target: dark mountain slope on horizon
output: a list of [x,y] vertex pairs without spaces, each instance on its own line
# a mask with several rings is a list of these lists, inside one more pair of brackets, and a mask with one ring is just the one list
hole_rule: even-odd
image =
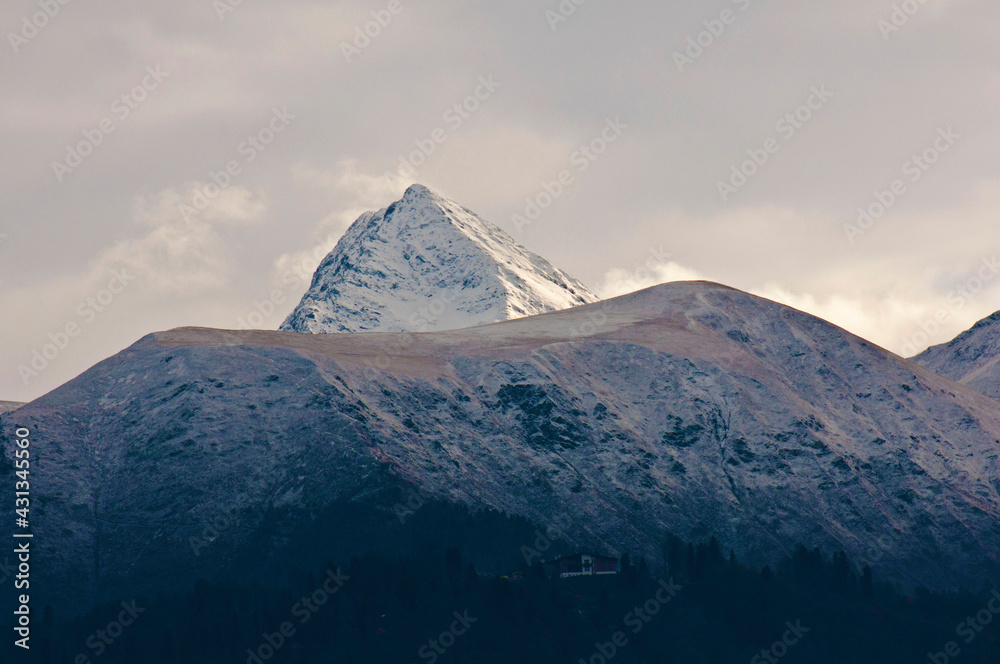
[[[389,514],[402,494],[493,509],[564,529],[567,544],[655,555],[667,529],[691,540],[715,533],[747,563],[767,562],[799,543],[847,552],[853,561],[872,563],[881,575],[909,586],[977,587],[995,574],[1000,552],[1000,412],[994,401],[808,314],[716,284],[680,281],[578,308],[466,329],[431,333],[310,334],[185,328],[152,334],[65,385],[2,419],[3,427],[30,426],[36,458],[34,490],[41,507],[35,518],[42,587],[91,601],[140,589],[182,586],[249,556],[266,561],[291,540],[314,537],[318,516],[336,504],[354,504]],[[192,555],[189,539],[224,515],[234,522],[199,556]]]
[[932,346],[912,359],[916,362],[942,375],[967,385],[995,399],[1000,399],[1000,312],[996,312],[978,322],[972,327],[952,340],[943,344]]

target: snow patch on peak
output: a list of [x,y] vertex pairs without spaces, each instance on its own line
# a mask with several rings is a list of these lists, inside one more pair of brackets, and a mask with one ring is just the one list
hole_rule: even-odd
[[413,184],[404,192],[403,200],[412,200],[416,198],[430,198],[432,197],[443,198],[424,185],[418,184]]
[[597,297],[579,281],[517,244],[508,234],[466,208],[417,183],[408,188],[402,198],[382,210],[361,215],[318,268],[308,292],[280,329],[312,333],[379,331],[424,331],[461,328],[564,309],[597,301]]

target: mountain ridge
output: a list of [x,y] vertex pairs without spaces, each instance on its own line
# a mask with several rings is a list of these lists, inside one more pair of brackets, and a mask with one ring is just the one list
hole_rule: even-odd
[[[308,537],[317,514],[345,501],[389,513],[400,495],[411,491],[432,499],[521,516],[544,526],[559,523],[568,544],[655,556],[667,529],[685,538],[713,534],[750,564],[768,564],[798,543],[846,552],[856,563],[867,562],[882,576],[911,587],[974,586],[995,574],[1000,554],[1000,416],[995,401],[811,315],[720,285],[679,281],[577,308],[464,329],[421,333],[312,334],[182,328],[155,333],[17,412],[18,425],[30,426],[38,464],[35,488],[47,511],[36,522],[40,552],[50,564],[40,585],[79,595],[137,592],[182,584],[229,569],[227,560],[272,561],[288,537]],[[240,528],[229,529],[204,555],[192,560],[187,539],[218,514],[240,514]],[[77,581],[80,567],[95,570]]]
[[967,385],[995,399],[1000,399],[1000,310],[982,319],[950,341],[930,347],[913,358],[913,361],[942,375]]

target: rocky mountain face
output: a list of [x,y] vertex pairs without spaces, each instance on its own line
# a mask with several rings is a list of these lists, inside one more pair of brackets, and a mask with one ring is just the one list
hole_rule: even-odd
[[995,399],[1000,399],[1000,311],[977,323],[971,328],[949,342],[932,347],[913,358],[915,362],[947,377],[967,385]]
[[517,244],[509,235],[470,211],[420,185],[412,185],[401,199],[381,211],[365,213],[352,225],[317,270],[310,288],[297,307],[282,324],[281,330],[314,333],[378,331],[425,331],[462,328],[557,310],[597,301],[596,297],[578,281]]
[[748,563],[770,563],[798,543],[838,551],[907,586],[979,587],[995,573],[1000,557],[1000,413],[994,400],[805,313],[716,284],[687,282],[663,285],[603,302],[474,328],[429,333],[313,334],[184,328],[150,335],[76,379],[0,420],[8,436],[16,425],[30,427],[34,452],[35,532],[40,590],[84,603],[181,585],[240,569],[266,573],[268,562],[314,548],[319,537],[339,538],[349,509],[367,508],[393,522],[393,505],[439,500],[520,515],[557,530],[569,545],[657,557],[665,530],[692,540],[714,534]]

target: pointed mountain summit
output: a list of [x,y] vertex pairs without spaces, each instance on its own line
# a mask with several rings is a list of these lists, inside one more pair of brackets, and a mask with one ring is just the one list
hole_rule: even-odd
[[979,321],[972,327],[949,342],[931,347],[913,358],[915,362],[941,375],[969,386],[995,399],[1000,399],[1000,311]]
[[356,332],[377,330],[394,332],[456,329],[570,308],[599,300],[582,283],[516,243],[507,233],[470,211],[423,186],[413,184],[400,200],[377,212],[367,212],[357,219],[318,267],[309,290],[279,329],[310,333]]

